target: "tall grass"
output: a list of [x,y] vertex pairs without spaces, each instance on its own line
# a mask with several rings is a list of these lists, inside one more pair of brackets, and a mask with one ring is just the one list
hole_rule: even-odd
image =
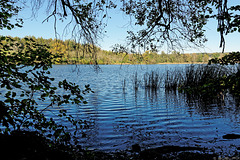
[[[196,92],[201,91],[208,89],[208,85],[216,85],[221,85],[221,79],[225,76],[229,75],[230,73],[230,69],[219,65],[188,65],[190,66],[186,66],[185,70],[176,69],[173,71],[166,70],[165,82],[165,88],[167,91],[180,89],[183,90],[189,90],[193,91],[195,90]],[[212,88],[217,90],[219,88]]]
[[124,79],[122,83],[122,88],[124,93],[125,93],[126,87],[126,79]]
[[161,83],[163,78],[163,75],[161,75],[157,72],[156,71],[152,71],[149,73],[147,72],[145,73],[143,78],[144,86],[145,89],[153,89],[155,90],[160,88],[161,87]]
[[[143,76],[139,76],[137,72],[135,72],[135,73],[132,77],[132,82],[133,88],[136,92],[140,87],[147,89],[151,89],[154,90],[158,89],[162,86],[163,74],[160,74],[156,71],[152,71],[149,73],[150,72],[146,72]],[[124,82],[123,88],[125,88],[124,86],[126,86],[126,79],[124,79],[123,82]]]
[[226,68],[222,66],[218,65],[191,65],[187,67],[186,67],[183,78],[183,80],[181,83],[181,87],[184,88],[195,87],[193,88],[199,87],[203,85],[206,85],[206,83],[211,83],[211,82],[219,80],[224,76],[229,74],[229,70]]
[[141,84],[141,80],[140,80],[137,72],[135,72],[135,74],[133,76],[133,81],[132,79],[133,85],[133,87],[136,92],[139,88]]
[[[199,94],[203,93],[220,94],[225,90],[224,85],[226,85],[224,80],[231,75],[231,78],[235,78],[236,76],[240,77],[240,67],[233,69],[233,67],[226,67],[219,65],[207,65],[203,64],[199,65],[195,64],[196,65],[189,65],[184,68],[179,69],[177,68],[171,70],[167,70],[164,72],[159,73],[158,71],[154,71],[146,72],[143,76],[139,76],[137,72],[133,75],[132,82],[133,88],[136,92],[140,87],[147,89],[156,90],[163,87],[167,91],[175,91],[179,90],[181,91],[185,91],[189,93],[195,93]],[[123,80],[123,87],[125,91],[126,80]],[[239,87],[239,82],[234,86]]]
[[166,72],[164,83],[166,91],[175,90],[177,90],[179,86],[179,85],[181,82],[183,77],[182,74],[181,70],[180,70],[174,69],[176,70],[167,70]]
[[235,64],[233,69],[232,67],[232,73],[229,75],[228,76],[226,79],[227,79],[226,85],[229,89],[230,93],[234,95],[235,98],[240,99],[240,64],[236,65]]

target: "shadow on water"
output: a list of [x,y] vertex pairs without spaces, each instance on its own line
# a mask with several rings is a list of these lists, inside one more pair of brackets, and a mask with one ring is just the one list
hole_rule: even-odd
[[195,112],[202,116],[213,116],[226,117],[230,118],[232,122],[239,122],[240,118],[238,115],[240,114],[239,99],[230,94],[224,93],[226,94],[212,95],[200,95],[192,94],[180,93],[183,94],[186,98],[186,104],[187,104],[189,108],[194,108]]
[[[230,94],[226,94],[222,95],[222,94],[215,96],[217,95],[207,95],[189,94],[177,91],[167,91],[163,89],[156,90],[146,89],[145,90],[145,100],[151,102],[149,103],[156,106],[161,105],[162,101],[163,100],[158,98],[163,97],[165,98],[165,103],[166,105],[170,104],[174,104],[174,106],[179,106],[183,105],[189,108],[190,109],[194,109],[194,112],[202,116],[217,116],[224,117],[228,116],[233,117],[237,117],[240,113],[239,97],[234,97],[234,96]],[[159,94],[164,94],[164,96],[160,96]],[[239,121],[240,119],[239,119],[235,121]]]

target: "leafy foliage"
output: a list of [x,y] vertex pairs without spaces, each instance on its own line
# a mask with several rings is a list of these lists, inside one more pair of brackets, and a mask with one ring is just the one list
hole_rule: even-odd
[[224,66],[229,65],[235,65],[236,67],[236,68],[233,74],[231,74],[225,77],[224,81],[223,81],[226,87],[229,88],[230,92],[234,94],[235,95],[240,96],[240,90],[239,92],[240,84],[240,64],[239,66],[240,60],[240,52],[231,52],[230,54],[223,56],[225,57],[220,58],[216,58],[209,61],[209,64],[219,64]]
[[134,49],[138,51],[140,47],[144,50],[156,50],[166,44],[171,49],[177,49],[182,50],[186,47],[193,46],[201,47],[207,39],[204,34],[205,30],[204,26],[206,25],[209,19],[216,19],[218,23],[217,30],[220,35],[220,47],[222,47],[224,53],[225,43],[225,35],[236,31],[240,31],[239,13],[240,9],[239,5],[230,6],[229,0],[159,0],[148,0],[144,1],[134,0],[120,0],[123,2],[122,11],[131,16],[131,22],[135,25],[139,26],[137,31],[128,31],[129,37],[128,35],[129,44]]
[[240,52],[231,52],[230,54],[223,56],[225,57],[220,58],[216,58],[209,60],[209,64],[214,64],[229,65],[227,64],[233,65],[237,63],[240,63]]
[[[0,50],[0,82],[1,90],[0,94],[2,98],[0,100],[1,111],[0,118],[0,122],[2,126],[1,132],[7,134],[17,130],[35,130],[48,135],[49,137],[54,139],[58,142],[62,142],[66,143],[70,141],[71,135],[66,129],[68,128],[61,124],[57,124],[54,119],[45,117],[45,113],[51,108],[62,106],[64,104],[71,104],[78,105],[83,103],[87,103],[84,99],[83,95],[91,91],[91,90],[87,84],[84,90],[80,90],[79,86],[65,80],[59,82],[57,87],[53,85],[54,78],[51,78],[49,69],[51,68],[54,61],[58,56],[50,53],[45,45],[41,45],[30,39],[26,38],[26,43],[24,46],[16,41],[9,37],[1,37]],[[59,108],[59,117],[63,117],[69,121],[76,129],[75,135],[78,129],[87,126],[84,122],[75,120],[73,116],[67,114],[67,110],[63,108]],[[69,94],[61,95],[56,93],[58,89],[64,90]],[[40,108],[39,105],[43,102],[48,103],[44,108]]]
[[200,0],[183,0],[185,1],[177,0],[150,0],[143,1],[133,0],[125,1],[122,9],[125,13],[135,18],[136,19],[135,24],[143,27],[136,34],[132,31],[129,32],[128,38],[133,48],[140,46],[147,49],[155,49],[163,45],[163,44],[167,44],[170,48],[174,48],[178,47],[182,50],[183,45],[182,41],[192,42],[196,45],[201,46],[206,40],[203,27],[207,21],[205,14],[212,12],[211,8],[207,7],[208,2]]
[[9,30],[13,29],[16,25],[16,27],[21,27],[23,22],[21,18],[18,18],[17,17],[16,22],[14,25],[10,20],[11,18],[18,14],[18,13],[21,9],[21,7],[17,6],[14,1],[10,0],[1,0],[0,3],[0,29],[2,30],[3,28],[7,28]]

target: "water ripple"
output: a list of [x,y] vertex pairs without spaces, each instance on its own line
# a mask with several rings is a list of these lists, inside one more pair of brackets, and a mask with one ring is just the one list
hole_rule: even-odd
[[[209,104],[208,109],[204,108],[195,103],[187,101],[186,97],[178,93],[166,93],[162,88],[155,92],[148,91],[141,87],[137,90],[133,89],[131,77],[138,71],[140,77],[148,70],[157,70],[164,72],[166,67],[173,69],[174,65],[153,65],[138,67],[140,66],[124,66],[112,65],[107,66],[101,66],[102,72],[98,73],[91,72],[91,69],[84,66],[80,75],[73,72],[69,73],[69,66],[60,67],[56,65],[53,69],[53,74],[59,81],[64,76],[69,80],[82,85],[88,83],[94,92],[85,96],[89,103],[78,107],[74,106],[68,107],[70,113],[76,116],[80,119],[89,120],[92,124],[89,129],[85,130],[87,137],[79,139],[82,145],[91,149],[110,151],[126,149],[130,149],[133,144],[140,144],[142,148],[157,147],[164,145],[187,145],[211,147],[215,148],[220,146],[225,148],[229,145],[239,146],[239,140],[223,141],[222,135],[229,133],[235,133],[240,131],[240,127],[239,110],[224,106],[221,108],[213,104]],[[125,89],[122,88],[124,77],[126,80]],[[231,105],[230,101],[227,105]]]

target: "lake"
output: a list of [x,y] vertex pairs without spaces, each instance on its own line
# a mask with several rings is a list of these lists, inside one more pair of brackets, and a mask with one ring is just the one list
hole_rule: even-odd
[[[90,128],[84,130],[85,135],[79,135],[80,144],[85,148],[103,151],[111,151],[131,149],[131,145],[138,144],[143,148],[150,148],[159,147],[165,145],[192,146],[197,146],[211,148],[213,151],[231,153],[239,149],[240,139],[228,140],[222,138],[223,135],[231,133],[240,133],[240,113],[239,106],[235,106],[235,104],[230,96],[226,96],[224,103],[216,104],[209,102],[191,101],[183,94],[176,92],[165,92],[164,87],[154,91],[144,89],[139,81],[140,86],[136,91],[132,84],[136,71],[140,79],[145,72],[157,71],[163,73],[167,70],[171,70],[177,68],[182,68],[187,65],[177,65],[100,65],[100,70],[94,71],[93,66],[83,65],[54,65],[51,71],[51,76],[59,80],[67,79],[69,81],[79,84],[82,89],[85,84],[90,84],[90,88],[95,92],[84,95],[89,104],[78,106],[65,106],[68,110],[68,112],[77,118],[91,122]],[[49,114],[48,116],[54,116]]]

